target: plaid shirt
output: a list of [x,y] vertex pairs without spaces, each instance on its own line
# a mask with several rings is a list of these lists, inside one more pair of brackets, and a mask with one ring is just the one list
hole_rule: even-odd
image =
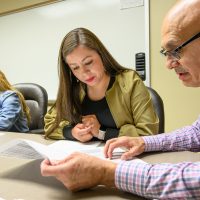
[[[116,187],[122,190],[130,192],[147,198],[168,199],[200,199],[200,162],[186,162],[175,164],[167,164],[169,163],[159,164],[137,163],[133,161],[121,161],[117,167],[115,174],[115,183]],[[143,137],[146,146],[145,151],[181,151],[185,150],[196,151],[200,150],[200,117],[195,123],[190,126],[187,126],[181,129],[179,129],[169,134],[163,134],[155,136],[149,136]]]

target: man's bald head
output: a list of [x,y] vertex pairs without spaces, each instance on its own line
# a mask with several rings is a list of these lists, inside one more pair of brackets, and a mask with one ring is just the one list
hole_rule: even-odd
[[177,36],[177,39],[184,41],[199,32],[200,32],[200,0],[181,0],[176,4],[172,8],[167,14],[163,22],[162,31],[162,37],[169,33]]

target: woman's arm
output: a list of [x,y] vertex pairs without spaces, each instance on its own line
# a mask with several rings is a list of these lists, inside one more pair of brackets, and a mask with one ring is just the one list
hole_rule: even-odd
[[112,88],[106,93],[106,99],[113,117],[116,124],[119,129],[120,127],[119,136],[129,136],[133,137],[151,135],[158,133],[159,124],[159,120],[156,114],[151,97],[146,86],[144,84],[138,75],[133,71],[129,71],[117,76]]
[[47,113],[44,118],[45,125],[44,129],[45,133],[45,136],[52,139],[65,139],[63,135],[63,128],[67,125],[69,125],[69,122],[65,120],[62,120],[59,124],[55,129],[51,130],[55,124],[56,115],[56,111],[55,108],[51,108]]
[[1,102],[2,105],[0,111],[0,130],[5,131],[9,131],[15,123],[16,121],[19,117],[22,111],[22,109],[20,101],[18,96],[15,92],[9,91],[8,91],[4,93],[1,98],[2,99]]

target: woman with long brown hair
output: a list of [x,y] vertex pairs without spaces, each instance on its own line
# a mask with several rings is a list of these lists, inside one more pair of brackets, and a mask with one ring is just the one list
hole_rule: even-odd
[[136,136],[149,135],[158,133],[158,127],[159,121],[154,109],[150,95],[143,82],[135,71],[130,69],[125,68],[116,61],[95,34],[84,28],[78,28],[69,32],[64,38],[60,48],[58,64],[59,74],[59,87],[56,101],[54,105],[45,116],[45,136],[54,139],[63,139],[78,140],[82,142],[87,142],[94,138],[105,140],[123,135]]

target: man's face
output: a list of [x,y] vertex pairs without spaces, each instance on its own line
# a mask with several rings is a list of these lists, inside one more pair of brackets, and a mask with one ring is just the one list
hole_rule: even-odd
[[[183,83],[185,86],[194,87],[200,87],[200,38],[197,38],[188,44],[179,51],[178,54],[180,58],[178,59],[172,56],[168,55],[166,57],[166,66],[170,69],[174,69],[179,78]],[[166,31],[162,33],[162,48],[170,52],[172,51],[189,39],[193,36],[180,37],[185,34],[184,33],[183,31],[178,33],[179,32],[173,31]],[[196,33],[193,34],[195,35]],[[185,39],[180,39],[183,38]]]
[[[172,56],[166,56],[166,64],[167,68],[172,69],[174,69],[179,78],[183,83],[185,86],[194,87],[200,87],[200,38],[198,38],[182,48],[178,54],[180,57],[180,59],[177,59]],[[172,33],[168,32],[169,33],[163,34],[162,41],[162,47],[168,51],[170,51],[175,49],[180,45],[186,41],[181,41],[177,34]],[[191,38],[186,38],[189,39]]]
[[166,65],[168,69],[174,69],[174,70],[178,76],[178,78],[182,81],[185,86],[192,87],[200,87],[200,37],[196,39],[195,39],[182,48],[181,49],[181,50],[177,52],[179,58],[178,59],[172,55],[171,56],[171,52],[191,38],[195,35],[200,32],[200,28],[198,31],[196,28],[196,26],[191,24],[191,26],[184,27],[184,26],[183,22],[181,25],[181,17],[180,20],[165,20],[162,29],[162,38],[161,45],[164,50],[165,48],[165,52],[169,52],[166,57]]

